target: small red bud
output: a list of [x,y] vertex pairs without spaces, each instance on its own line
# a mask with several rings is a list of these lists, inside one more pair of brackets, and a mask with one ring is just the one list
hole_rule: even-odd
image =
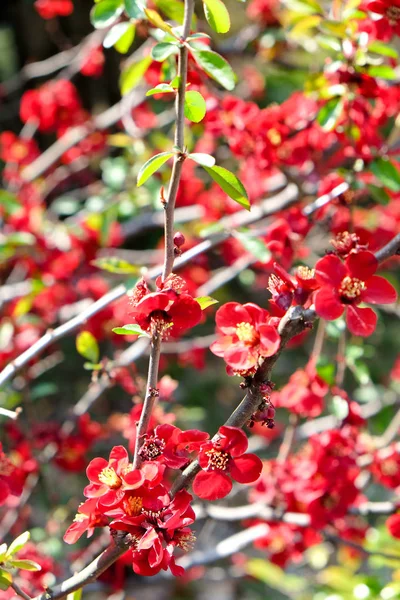
[[180,232],[176,232],[174,236],[174,245],[179,248],[179,247],[183,246],[185,242],[185,238],[183,234]]

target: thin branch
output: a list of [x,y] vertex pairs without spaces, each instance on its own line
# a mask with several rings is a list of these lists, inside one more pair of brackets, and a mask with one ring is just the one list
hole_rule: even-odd
[[27,594],[13,581],[13,583],[11,583],[11,587],[16,593],[19,596],[25,600],[31,600],[31,597]]
[[387,244],[375,253],[376,257],[380,263],[395,255],[399,255],[400,251],[400,232]]
[[19,417],[22,411],[22,408],[18,408],[18,409],[14,411],[1,407],[0,408],[0,416],[1,416],[15,420]]

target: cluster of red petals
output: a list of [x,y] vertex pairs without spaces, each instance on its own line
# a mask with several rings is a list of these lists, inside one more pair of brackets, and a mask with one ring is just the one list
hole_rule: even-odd
[[202,317],[202,311],[200,305],[186,290],[186,285],[183,279],[175,275],[169,277],[163,282],[157,279],[157,292],[151,292],[144,280],[138,283],[131,297],[131,307],[129,313],[143,330],[147,332],[156,332],[163,337],[174,336],[179,336],[186,330],[193,327],[199,323]]
[[347,513],[350,506],[357,500],[359,493],[355,482],[360,470],[356,462],[358,449],[356,447],[353,428],[346,426],[341,430],[335,430],[312,436],[307,444],[297,454],[293,455],[283,464],[276,461],[269,461],[264,464],[262,475],[250,493],[251,500],[264,502],[268,505],[284,506],[287,511],[304,513],[309,515],[311,526],[322,527],[344,517]]
[[39,149],[35,140],[31,139],[26,139],[20,138],[11,131],[5,131],[0,134],[0,158],[7,163],[14,163],[20,166],[27,165],[39,156]]
[[395,302],[397,297],[397,293],[391,284],[385,279],[375,275],[378,265],[376,257],[370,251],[363,251],[349,255],[343,263],[338,256],[328,255],[318,261],[315,268],[317,281],[321,286],[315,294],[315,307],[317,314],[327,320],[333,320],[339,318],[346,310],[346,320],[348,328],[353,335],[368,336],[374,332],[377,320],[377,314],[370,308],[362,308],[358,306],[361,302],[377,304],[383,304]]
[[211,346],[211,351],[216,355],[224,358],[230,372],[243,374],[250,373],[255,370],[263,359],[276,353],[280,345],[280,337],[276,327],[279,320],[271,317],[267,311],[252,303],[241,304],[230,301],[217,310],[216,317],[217,333],[221,335]]
[[23,488],[23,480],[19,475],[18,470],[11,460],[7,456],[3,451],[1,441],[0,444],[0,506],[6,502],[9,496],[20,496]]
[[36,0],[34,5],[37,11],[43,19],[50,19],[54,18],[58,16],[66,16],[70,15],[73,11],[73,4],[72,0]]
[[131,537],[131,547],[132,565],[135,572],[141,575],[154,575],[162,569],[167,570],[169,567],[174,575],[183,575],[183,569],[175,564],[173,553],[176,548],[187,550],[193,545],[194,537],[188,526],[195,521],[195,514],[190,505],[192,496],[183,489],[171,501],[168,485],[164,478],[165,465],[156,460],[144,461],[139,469],[134,469],[125,448],[121,446],[113,447],[108,461],[102,458],[94,458],[87,467],[87,475],[90,482],[83,492],[87,499],[79,508],[75,520],[65,533],[64,540],[68,543],[75,543],[86,531],[89,538],[96,527],[110,526],[111,530],[128,532]]
[[215,500],[223,498],[229,494],[232,488],[232,482],[231,478],[240,483],[247,484],[256,481],[260,475],[262,468],[262,463],[259,457],[246,451],[248,447],[248,439],[242,430],[235,427],[221,426],[218,432],[216,440],[207,442],[201,446],[198,458],[199,463],[202,469],[196,476],[193,482],[193,492],[202,499]]
[[375,452],[372,463],[370,468],[376,480],[382,485],[388,488],[393,489],[400,487],[400,443],[394,443],[387,447],[379,450]]
[[397,0],[373,0],[367,2],[366,8],[373,13],[381,16],[378,30],[383,38],[389,38],[393,35],[400,35],[400,2]]
[[58,127],[71,125],[75,117],[75,113],[81,109],[81,103],[75,86],[68,80],[61,79],[46,83],[37,90],[28,90],[22,97],[20,107],[20,116],[22,121],[36,120],[40,131],[47,132],[55,131]]
[[86,55],[85,55],[80,68],[80,72],[84,75],[96,78],[102,76],[105,60],[104,53],[101,46],[96,46],[91,48]]
[[268,281],[268,290],[272,293],[272,298],[270,304],[276,314],[283,315],[293,304],[308,307],[311,301],[312,292],[319,287],[315,274],[315,270],[304,266],[298,267],[293,276],[275,262],[273,268],[273,272]]
[[313,366],[310,364],[304,369],[299,369],[293,373],[288,382],[279,392],[272,392],[271,399],[276,407],[289,409],[289,411],[302,417],[314,418],[320,415],[324,408],[324,399],[329,390],[329,386],[317,373]]

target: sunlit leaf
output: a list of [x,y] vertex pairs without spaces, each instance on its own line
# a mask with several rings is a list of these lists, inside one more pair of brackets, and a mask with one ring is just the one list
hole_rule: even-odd
[[184,109],[184,113],[186,117],[191,121],[197,123],[201,121],[204,117],[206,113],[206,103],[202,95],[197,91],[187,91],[185,94]]
[[204,71],[208,75],[223,87],[229,91],[234,89],[236,81],[236,75],[227,61],[217,53],[210,50],[200,50],[196,48],[192,48],[192,53],[197,63]]
[[392,191],[396,192],[400,192],[400,172],[398,168],[393,163],[386,159],[382,158],[378,158],[370,164],[370,169],[373,174],[380,180],[383,185]]
[[199,297],[195,298],[195,299],[199,304],[202,310],[203,310],[214,304],[218,303],[218,301],[213,298],[209,296],[205,296],[203,297]]
[[189,158],[193,160],[198,164],[204,167],[213,167],[215,164],[215,158],[212,156],[208,154],[202,153],[192,153],[188,155],[188,159]]
[[207,21],[213,30],[219,33],[227,33],[230,28],[230,18],[229,13],[224,3],[220,0],[203,0],[204,10]]
[[100,257],[92,261],[90,263],[100,269],[113,273],[122,274],[132,274],[139,273],[140,269],[138,266],[132,264],[127,261],[116,256],[106,256],[104,257]]
[[93,334],[88,331],[83,331],[78,334],[76,341],[76,347],[79,354],[88,360],[93,363],[97,363],[99,359],[99,353],[100,353],[97,341]]
[[157,44],[152,48],[151,53],[152,58],[158,62],[162,62],[171,55],[178,53],[178,48],[176,44],[166,42],[162,42]]
[[164,152],[156,155],[151,158],[143,165],[138,174],[137,183],[138,187],[147,181],[148,178],[161,168],[174,154],[170,152]]
[[250,203],[244,186],[236,176],[228,170],[222,167],[216,165],[212,167],[203,166],[203,167],[212,178],[221,188],[227,195],[249,211],[250,209]]
[[30,538],[30,533],[31,532],[27,531],[18,536],[10,545],[8,548],[7,552],[7,556],[12,556],[23,548]]
[[91,22],[94,27],[98,29],[105,28],[113,24],[118,18],[122,14],[124,7],[122,0],[102,0],[93,6],[90,14]]
[[127,324],[123,326],[115,328],[112,329],[113,332],[119,335],[137,335],[140,337],[150,337],[148,333],[143,330],[142,330],[140,326],[136,324]]
[[122,73],[120,79],[120,86],[122,95],[124,95],[131,91],[142,79],[144,75],[152,63],[152,57],[148,56],[133,64],[126,68]]

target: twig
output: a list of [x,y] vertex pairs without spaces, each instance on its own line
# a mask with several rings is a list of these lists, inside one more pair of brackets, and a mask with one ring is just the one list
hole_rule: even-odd
[[400,252],[400,232],[387,244],[375,253],[375,255],[379,262],[381,263],[394,255],[398,255]]
[[22,411],[22,410],[23,409],[19,408],[15,411],[14,411],[0,407],[0,416],[3,416],[11,419],[14,420],[18,419]]
[[16,594],[25,600],[31,600],[31,597],[27,594],[13,581],[11,584],[11,588],[16,592]]

